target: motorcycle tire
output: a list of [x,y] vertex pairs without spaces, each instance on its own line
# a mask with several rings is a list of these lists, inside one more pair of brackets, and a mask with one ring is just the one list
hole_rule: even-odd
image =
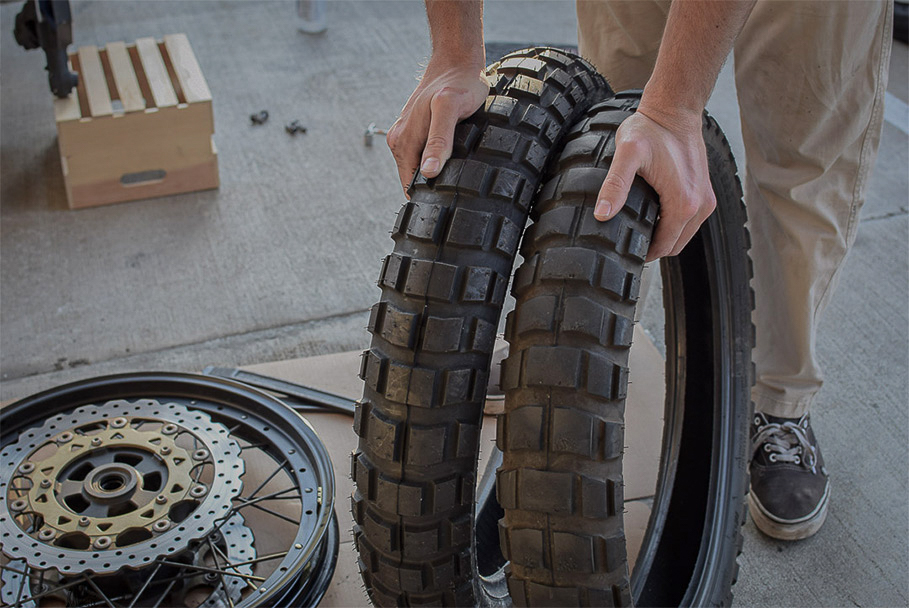
[[638,176],[623,208],[610,222],[598,222],[593,215],[596,198],[615,151],[615,133],[622,121],[636,110],[640,92],[626,92],[594,107],[569,133],[563,151],[545,179],[520,251],[525,261],[516,273],[512,289],[517,302],[505,325],[510,350],[501,370],[506,409],[497,426],[497,443],[504,457],[497,479],[497,496],[505,515],[500,524],[503,554],[510,562],[507,586],[516,606],[644,606],[729,605],[741,550],[748,474],[753,342],[750,246],[741,189],[730,148],[716,122],[705,113],[704,134],[717,208],[680,255],[662,260],[666,356],[666,399],[659,475],[648,526],[634,570],[629,573],[624,532],[622,459],[628,358],[644,260],[659,211],[657,194]]
[[492,350],[518,244],[544,170],[569,128],[590,106],[612,94],[603,78],[584,60],[558,49],[539,48],[512,52],[487,70],[492,86],[484,107],[456,128],[454,153],[437,178],[416,176],[393,231],[394,251],[385,259],[380,275],[381,301],[373,307],[369,324],[373,342],[363,357],[360,375],[366,386],[353,423],[360,441],[352,459],[354,535],[361,574],[372,602],[380,606],[444,605],[449,606],[506,605],[509,601],[504,579],[504,562],[479,564],[477,547],[475,501],[480,427]]

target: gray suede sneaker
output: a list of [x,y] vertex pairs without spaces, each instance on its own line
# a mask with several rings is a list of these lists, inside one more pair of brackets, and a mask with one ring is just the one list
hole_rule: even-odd
[[809,537],[818,531],[826,519],[830,490],[828,475],[807,414],[798,419],[779,418],[757,412],[753,420],[751,435],[752,439],[751,484],[749,498],[750,514],[756,526],[766,535],[783,540],[796,540]]

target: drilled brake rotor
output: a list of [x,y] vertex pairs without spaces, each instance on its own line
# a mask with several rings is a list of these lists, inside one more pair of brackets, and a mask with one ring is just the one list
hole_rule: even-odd
[[42,426],[22,433],[0,453],[0,466],[11,473],[0,481],[0,532],[3,553],[12,559],[24,559],[32,568],[55,569],[60,573],[77,572],[112,573],[124,567],[140,568],[159,557],[185,550],[190,540],[203,538],[231,508],[231,501],[241,491],[244,468],[239,446],[223,425],[213,422],[207,414],[176,404],[144,399],[135,401],[115,400],[99,405],[89,405],[46,419]]
[[[252,575],[253,568],[251,564],[256,558],[253,533],[245,524],[243,516],[238,513],[231,516],[210,539],[185,552],[184,558],[199,570],[195,575],[181,580],[179,589],[174,590],[173,596],[183,605],[199,608],[227,608],[240,602],[245,581],[239,576],[221,576],[213,572],[221,558],[240,564],[231,570],[240,575]],[[8,569],[3,570],[0,597],[4,605],[20,608],[33,608],[53,601],[72,606],[75,592],[58,573],[45,571],[39,579],[33,573],[30,580],[26,580],[24,559],[11,562]],[[120,586],[128,585],[129,581],[119,577]]]
[[[252,575],[253,571],[252,561],[256,558],[253,533],[244,524],[243,516],[236,512],[220,529],[208,543],[202,544],[194,556],[193,565],[201,568],[217,566],[221,563],[219,555],[224,556],[229,563],[235,562],[241,565],[230,568],[231,572],[243,575]],[[243,589],[247,584],[246,579],[236,576],[225,576],[209,571],[203,571],[194,579],[190,579],[183,594],[185,605],[192,605],[185,598],[194,591],[195,586],[206,587],[220,584],[199,606],[199,608],[222,608],[233,607],[240,601]]]

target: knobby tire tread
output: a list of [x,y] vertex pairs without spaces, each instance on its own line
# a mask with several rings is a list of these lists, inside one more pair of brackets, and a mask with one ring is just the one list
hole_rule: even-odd
[[555,48],[513,52],[493,66],[493,85],[484,108],[456,127],[454,155],[435,179],[416,178],[393,231],[394,250],[384,261],[378,282],[383,296],[370,315],[371,347],[364,353],[360,374],[366,386],[353,423],[360,442],[352,457],[351,472],[356,487],[351,504],[360,570],[372,602],[381,606],[443,605],[466,606],[482,604],[471,553],[478,442],[490,358],[515,254],[544,169],[570,126],[595,102],[608,96],[608,85],[587,62]]
[[637,106],[637,97],[620,95],[590,111],[569,133],[562,153],[547,176],[520,251],[525,261],[518,271],[512,288],[517,304],[505,323],[510,352],[503,365],[502,388],[506,392],[505,411],[498,424],[497,443],[505,456],[497,478],[498,498],[506,514],[500,525],[503,553],[511,561],[508,587],[515,604],[530,606],[631,606],[623,521],[622,457],[624,449],[624,405],[635,308],[643,265],[659,208],[655,192],[638,177],[623,208],[608,222],[597,221],[592,214],[597,195],[615,151],[615,131]]

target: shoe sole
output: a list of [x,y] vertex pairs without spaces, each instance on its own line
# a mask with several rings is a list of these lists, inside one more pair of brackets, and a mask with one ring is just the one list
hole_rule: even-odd
[[782,520],[769,514],[752,492],[748,494],[749,512],[753,521],[758,529],[766,535],[776,539],[789,541],[804,539],[814,535],[823,525],[827,517],[830,488],[829,483],[824,495],[813,513],[799,520],[793,521]]

